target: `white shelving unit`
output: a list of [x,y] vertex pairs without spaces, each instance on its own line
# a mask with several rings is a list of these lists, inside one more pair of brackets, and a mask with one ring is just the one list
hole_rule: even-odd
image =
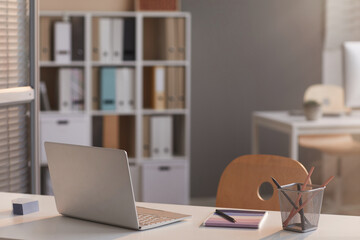
[[[84,111],[63,114],[59,111],[43,112],[40,115],[44,118],[57,116],[59,120],[76,115],[81,115],[89,120],[90,126],[88,130],[92,137],[92,118],[96,116],[113,115],[134,117],[135,125],[135,156],[129,159],[132,172],[134,189],[137,201],[146,201],[172,203],[187,204],[189,199],[190,185],[190,114],[191,98],[190,100],[191,83],[190,79],[191,65],[191,47],[190,43],[191,35],[191,17],[189,13],[183,12],[106,12],[44,11],[40,13],[40,17],[61,17],[65,15],[71,17],[84,17],[85,45],[85,57],[84,61],[76,61],[66,64],[61,64],[51,61],[39,61],[39,68],[79,67],[84,69],[84,74],[85,100]],[[92,61],[92,18],[95,17],[134,18],[136,29],[136,46],[136,61],[125,61],[114,63],[104,63],[97,61]],[[134,67],[136,77],[135,86],[135,109],[127,112],[96,110],[92,110],[92,67],[106,67],[108,66],[121,67]],[[143,68],[152,66],[171,66],[184,67],[185,71],[185,109],[167,109],[163,110],[147,109],[143,109]],[[185,43],[186,45],[185,60],[143,60],[144,18],[185,18]],[[183,156],[176,156],[164,159],[148,158],[143,157],[143,117],[159,115],[182,116],[184,123],[183,136],[184,152]],[[164,184],[159,188],[155,185],[168,183],[168,187]],[[92,138],[89,145],[92,145]],[[42,166],[46,166],[45,162]]]

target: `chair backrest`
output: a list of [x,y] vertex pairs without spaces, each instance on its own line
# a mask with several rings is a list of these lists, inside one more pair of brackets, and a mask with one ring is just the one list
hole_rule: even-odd
[[318,102],[322,105],[322,109],[323,113],[337,113],[347,111],[344,100],[344,92],[343,88],[339,86],[333,85],[315,84],[317,85],[312,85],[306,89],[304,96],[304,102],[311,100],[317,101]]
[[[222,174],[218,187],[216,199],[216,206],[219,207],[240,208],[251,209],[274,210],[279,210],[279,199],[275,184],[272,182],[271,177],[273,177],[282,185],[283,185],[295,182],[304,182],[307,176],[307,171],[301,163],[292,159],[284,157],[272,155],[244,155],[235,159],[227,166]],[[260,186],[266,182],[270,187],[269,182],[272,186],[274,191],[270,199],[266,200],[262,199],[259,193]]]

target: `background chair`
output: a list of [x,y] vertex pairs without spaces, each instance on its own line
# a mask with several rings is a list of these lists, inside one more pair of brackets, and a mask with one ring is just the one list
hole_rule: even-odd
[[[270,178],[273,177],[282,185],[288,184],[294,182],[304,182],[307,176],[307,171],[301,163],[292,159],[284,157],[272,155],[245,155],[234,159],[225,169],[220,179],[217,192],[216,201],[216,207],[223,207],[253,209],[274,210],[279,210],[279,201],[275,185]],[[272,186],[274,191],[270,199],[265,200],[261,197],[259,192],[260,186],[267,182],[267,186]]]
[[[347,155],[353,155],[360,154],[360,143],[354,140],[351,134],[337,134],[333,135],[305,135],[299,137],[299,145],[306,148],[315,149],[329,155],[335,156],[337,160],[335,184],[335,192],[334,197],[336,207],[339,208],[342,204],[342,187],[341,164],[341,158]],[[341,87],[333,85],[323,85],[319,84],[310,86],[305,92],[304,97],[304,101],[314,100],[322,104],[322,110],[324,114],[332,114],[349,112],[349,109],[345,107],[344,100],[344,92]]]

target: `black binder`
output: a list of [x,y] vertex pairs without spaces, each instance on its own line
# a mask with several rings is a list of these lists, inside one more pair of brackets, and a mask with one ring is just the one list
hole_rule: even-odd
[[75,61],[84,61],[84,18],[82,17],[73,17],[71,18],[72,30],[72,60]]
[[123,56],[124,60],[127,60],[132,61],[130,60],[135,60],[135,19],[133,18],[125,18],[124,21],[124,52]]
[[101,116],[95,116],[94,118],[93,116],[92,126],[92,130],[93,134],[92,138],[93,146],[98,147],[102,147],[103,145],[103,117]]

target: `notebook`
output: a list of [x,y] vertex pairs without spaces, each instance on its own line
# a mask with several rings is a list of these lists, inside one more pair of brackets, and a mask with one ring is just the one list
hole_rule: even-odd
[[221,227],[244,228],[250,228],[257,229],[261,227],[261,225],[264,221],[265,217],[268,213],[265,211],[258,211],[244,210],[240,210],[222,209],[221,211],[228,215],[229,216],[235,219],[237,221],[234,223],[229,221],[224,218],[216,213],[215,212],[208,217],[204,222],[204,226],[209,227]]

